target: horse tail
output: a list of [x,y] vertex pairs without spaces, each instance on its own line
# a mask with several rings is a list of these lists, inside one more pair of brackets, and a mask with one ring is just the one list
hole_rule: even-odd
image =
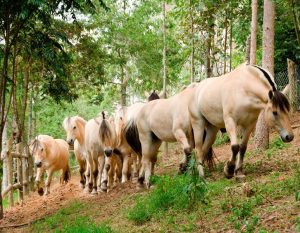
[[68,165],[66,170],[64,172],[63,177],[63,181],[64,183],[68,183],[69,179],[70,181],[71,175],[71,171],[69,165]]
[[142,156],[142,150],[141,143],[139,138],[139,134],[137,126],[134,120],[133,120],[128,123],[128,124],[125,128],[125,136],[126,140],[129,145],[138,155]]
[[[215,166],[216,164],[214,159],[215,155],[215,154],[212,147],[210,147],[207,153],[204,158],[204,162],[205,162],[209,169],[210,170],[212,170]],[[204,130],[203,141],[204,143],[206,136],[207,132],[205,131],[207,130]]]

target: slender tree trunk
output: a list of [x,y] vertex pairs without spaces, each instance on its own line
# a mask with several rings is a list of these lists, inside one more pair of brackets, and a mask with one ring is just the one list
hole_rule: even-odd
[[298,44],[300,47],[300,25],[299,18],[300,16],[297,14],[300,13],[295,10],[295,0],[289,0],[290,5],[292,9],[293,17],[294,25],[297,38]]
[[248,65],[250,61],[250,44],[251,40],[250,37],[251,36],[247,37],[246,44],[246,61]]
[[296,88],[297,88],[296,82],[295,67],[296,69],[295,64],[292,60],[288,59],[287,60],[288,69],[289,87],[289,93],[288,95],[291,106],[291,111],[292,113],[296,111],[297,107],[297,100],[296,102],[297,96],[297,92]]
[[[167,60],[166,53],[167,49],[166,34],[167,34],[166,29],[166,3],[164,0],[162,5],[163,17],[163,98],[167,98],[166,88],[167,84]],[[168,143],[166,142],[163,143],[163,147],[164,155],[167,156],[168,154]],[[192,80],[192,77],[191,78]]]
[[251,65],[255,65],[256,63],[256,59],[257,41],[257,20],[258,14],[257,16],[258,6],[258,1],[256,0],[252,0],[252,12],[251,29],[251,35],[250,52],[250,63]]
[[225,30],[224,41],[224,65],[223,74],[227,73],[226,72],[226,68],[227,52],[227,39],[228,29],[227,14],[225,16],[225,20],[224,25],[225,29],[223,30]]
[[194,60],[194,49],[195,51],[194,46],[194,26],[193,9],[193,5],[192,0],[190,0],[190,19],[191,35],[191,80],[190,80],[192,84],[195,80],[194,75],[195,71]]
[[[264,5],[263,28],[263,48],[262,67],[266,69],[274,76],[274,27],[275,11],[274,2],[271,0],[264,0]],[[267,149],[269,145],[269,130],[264,118],[263,112],[261,112],[256,126],[255,139],[255,147],[258,149]]]
[[232,28],[232,21],[231,19],[230,32],[230,52],[229,50],[230,56],[229,54],[230,58],[230,64],[229,71],[233,70],[232,69],[232,51],[233,43]]
[[7,188],[8,184],[7,164],[8,161],[7,154],[8,147],[7,149],[8,131],[8,125],[6,121],[3,132],[2,145],[2,151],[1,156],[3,156],[5,157],[2,157],[3,161],[3,175],[2,186],[2,190],[5,190]]

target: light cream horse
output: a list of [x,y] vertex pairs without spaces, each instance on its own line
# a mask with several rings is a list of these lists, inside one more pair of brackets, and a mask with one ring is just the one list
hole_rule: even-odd
[[187,165],[188,159],[194,147],[194,140],[192,128],[189,118],[188,105],[193,95],[195,85],[190,85],[181,92],[168,99],[160,99],[154,100],[145,104],[139,109],[138,114],[128,122],[125,131],[126,140],[136,153],[142,156],[142,166],[139,173],[139,187],[141,187],[145,184],[148,189],[150,186],[150,177],[153,173],[153,169],[156,162],[158,150],[162,142],[163,141],[170,142],[174,142],[178,141],[180,143],[185,155],[183,160],[180,165],[181,172],[185,170]]
[[[66,182],[70,179],[71,174],[69,164],[69,152],[68,147],[69,149],[68,143],[61,139],[54,139],[53,137],[46,135],[38,135],[33,141],[30,146],[30,151],[34,158],[35,164],[37,168],[37,172],[35,181],[40,195],[48,195],[50,192],[50,187],[52,176],[55,171],[62,170],[61,183]],[[47,172],[46,189],[45,194],[42,187],[40,187],[40,184],[42,176],[45,171]]]
[[[189,111],[194,134],[196,151],[197,153],[199,175],[203,177],[203,162],[208,150],[214,142],[218,130],[225,127],[230,137],[232,154],[231,158],[227,163],[224,169],[225,176],[231,179],[234,175],[238,178],[243,178],[243,160],[250,134],[255,126],[258,117],[260,112],[264,111],[265,118],[268,125],[275,128],[279,133],[284,142],[288,142],[292,141],[294,137],[289,118],[289,103],[285,96],[277,90],[272,75],[267,71],[259,67],[248,65],[242,65],[229,73],[219,77],[206,79],[198,84],[195,90],[193,98],[189,103]],[[241,142],[238,141],[237,130],[238,126],[242,131],[242,137]],[[208,131],[204,143],[202,140],[204,132],[204,128]]]
[[86,164],[86,156],[87,158],[85,147],[85,128],[86,122],[82,117],[76,116],[72,116],[74,117],[68,117],[64,119],[63,124],[64,130],[65,130],[67,134],[67,138],[66,140],[69,145],[74,145],[74,153],[79,166],[80,178],[81,176],[80,182],[83,189],[85,186],[86,180],[85,173],[87,169]]
[[[85,147],[87,154],[87,162],[89,169],[90,176],[86,184],[85,191],[88,192],[92,191],[92,194],[97,194],[97,177],[98,179],[98,191],[101,191],[102,180],[104,182],[107,178],[105,172],[103,179],[102,176],[103,170],[105,163],[105,155],[109,156],[112,154],[115,147],[116,139],[115,130],[113,124],[107,120],[103,111],[101,116],[90,120],[86,123],[85,132]],[[106,188],[104,186],[104,191]]]

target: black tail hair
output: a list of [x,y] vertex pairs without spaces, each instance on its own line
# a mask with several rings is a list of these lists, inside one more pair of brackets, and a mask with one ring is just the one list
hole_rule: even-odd
[[63,182],[66,183],[70,180],[71,176],[71,171],[69,165],[68,166],[68,167],[66,171],[64,172],[63,177]]
[[127,127],[126,125],[125,132],[125,137],[127,142],[130,146],[138,155],[142,156],[142,150],[141,143],[139,137],[138,129],[136,124],[133,120],[132,123],[131,121]]

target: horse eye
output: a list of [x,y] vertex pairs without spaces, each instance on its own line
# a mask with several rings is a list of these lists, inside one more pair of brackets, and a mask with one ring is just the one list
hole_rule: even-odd
[[276,116],[278,115],[277,111],[273,111],[273,115]]
[[76,126],[74,126],[73,128],[75,131],[76,127]]
[[44,149],[42,147],[41,151],[42,153]]

